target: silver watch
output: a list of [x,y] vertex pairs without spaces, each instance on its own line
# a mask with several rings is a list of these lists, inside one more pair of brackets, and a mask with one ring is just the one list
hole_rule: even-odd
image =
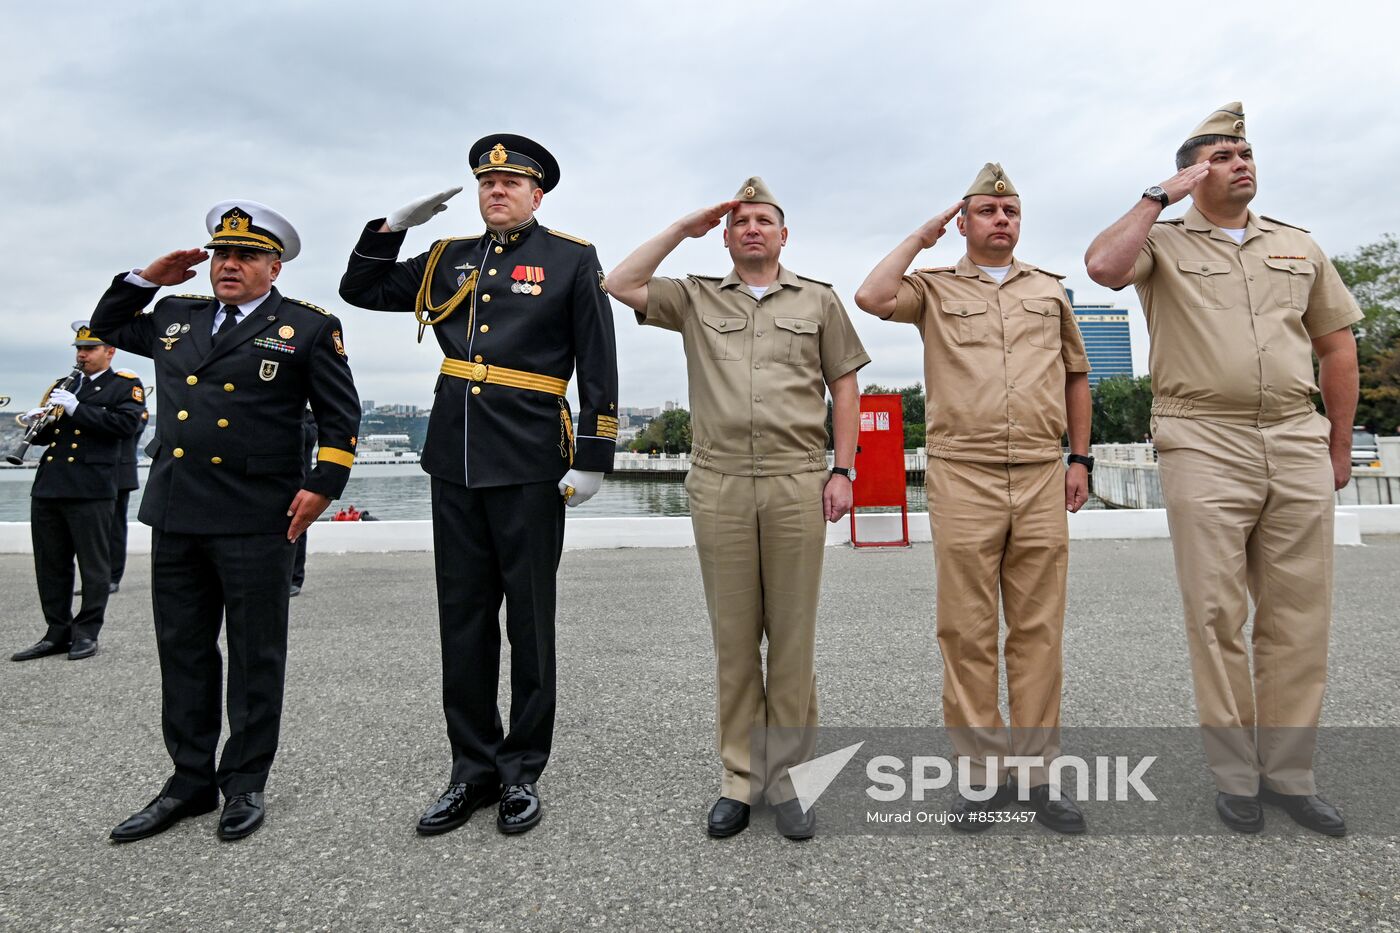
[[830,473],[844,476],[852,482],[856,480],[857,473],[854,467],[849,468],[841,467],[832,467]]
[[1142,197],[1159,201],[1164,208],[1169,205],[1170,200],[1169,196],[1161,186],[1155,185],[1149,187],[1143,192]]

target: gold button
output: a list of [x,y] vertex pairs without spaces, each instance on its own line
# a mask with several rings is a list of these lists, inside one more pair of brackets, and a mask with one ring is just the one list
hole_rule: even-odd
[[184,452],[182,448],[177,447],[172,451],[172,455],[176,458],[181,458],[184,456]]
[[52,448],[52,447],[56,446],[56,442],[51,442],[48,446]]
[[70,446],[71,449],[77,449],[78,445],[77,443],[72,443]]
[[480,382],[485,380],[487,375],[487,368],[483,363],[475,363],[472,368],[470,378],[474,381]]
[[211,458],[211,463],[216,465],[222,463],[222,458],[217,456]]
[[81,434],[81,430],[76,428],[73,432],[74,436],[80,436]]
[[491,269],[488,271],[488,275],[493,275],[497,274],[495,269]]
[[496,246],[493,251],[497,254],[499,254],[503,252],[503,248],[500,246]]
[[197,384],[198,380],[197,376],[190,374],[186,379],[187,384],[192,386]]
[[227,428],[229,424],[228,420],[222,418],[217,420],[217,426],[220,428]]
[[230,383],[226,383],[223,387],[225,392],[232,392],[235,388],[234,384]]
[[75,462],[75,458],[71,456],[67,458],[67,462],[71,463]]
[[488,302],[492,299],[490,294],[483,294],[480,299],[484,302]]
[[182,410],[177,413],[177,419],[183,421],[188,419],[188,413],[186,410]]
[[482,324],[480,327],[480,332],[485,333],[489,332],[490,328],[488,324]]
[[46,457],[46,462],[50,462],[53,460],[53,456],[49,455],[51,456]]
[[471,393],[474,395],[479,395],[481,391],[480,386],[473,386],[471,389]]
[[473,358],[475,362],[479,363],[483,362],[483,358],[481,355],[477,355]]

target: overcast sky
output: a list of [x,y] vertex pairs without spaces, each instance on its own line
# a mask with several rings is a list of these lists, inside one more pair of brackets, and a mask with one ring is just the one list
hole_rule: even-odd
[[[1307,227],[1334,256],[1400,229],[1395,173],[1400,160],[1396,7],[1388,4],[1192,3],[859,4],[798,2],[437,4],[248,3],[232,5],[38,3],[7,10],[0,104],[0,245],[12,263],[0,301],[0,392],[26,408],[71,364],[69,321],[87,316],[111,278],[172,249],[204,245],[206,209],[225,197],[249,197],[277,207],[300,229],[304,253],[284,269],[279,289],[340,313],[361,397],[428,405],[440,353],[431,337],[418,347],[412,318],[346,308],[336,295],[339,277],[362,223],[420,195],[470,181],[465,156],[472,141],[491,132],[521,132],[551,148],[562,166],[560,187],[544,199],[540,221],[595,242],[606,270],[680,214],[729,198],[748,174],[762,175],[785,207],[791,236],[782,260],[792,271],[835,283],[873,359],[861,381],[903,385],[922,378],[914,329],[878,321],[855,308],[852,295],[870,268],[910,230],[958,198],[985,161],[1000,161],[1023,195],[1024,223],[1018,258],[1064,274],[1078,301],[1121,301],[1132,309],[1137,371],[1146,372],[1146,331],[1132,290],[1115,295],[1088,282],[1081,256],[1092,237],[1134,203],[1142,189],[1171,175],[1173,150],[1205,115],[1226,101],[1243,99],[1261,176],[1256,211]],[[616,305],[622,406],[687,399],[679,335],[636,326],[630,309]],[[478,233],[482,225],[469,189],[444,214],[409,234],[405,259],[443,235]],[[662,266],[662,274],[725,273],[730,265],[717,233],[682,245]],[[917,264],[952,264],[963,252],[955,230]],[[151,378],[151,362],[118,353],[118,363]],[[205,268],[185,290],[209,291]]]

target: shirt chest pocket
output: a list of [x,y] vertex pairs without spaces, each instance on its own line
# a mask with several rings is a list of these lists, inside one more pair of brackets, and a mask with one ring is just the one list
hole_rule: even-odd
[[711,358],[718,360],[743,360],[744,338],[748,322],[746,318],[705,315],[701,317],[703,324],[702,330],[704,334]]
[[1309,261],[1298,259],[1269,259],[1263,260],[1270,271],[1268,274],[1276,301],[1282,306],[1302,311],[1306,310],[1311,290],[1316,277],[1314,268]]
[[814,365],[818,359],[819,326],[817,322],[799,318],[774,318],[774,324],[777,329],[774,353],[774,361],[795,365]]
[[1224,308],[1223,297],[1228,281],[1228,275],[1231,271],[1231,263],[1227,261],[1213,260],[1178,260],[1178,269],[1182,276],[1186,297],[1192,301],[1196,307],[1212,309]]
[[945,300],[941,304],[946,332],[950,333],[958,346],[966,346],[984,343],[987,338],[987,317],[988,303],[984,301],[964,300]]
[[1027,299],[1022,302],[1028,340],[1035,347],[1054,350],[1060,350],[1060,340],[1061,308],[1057,301],[1050,299]]

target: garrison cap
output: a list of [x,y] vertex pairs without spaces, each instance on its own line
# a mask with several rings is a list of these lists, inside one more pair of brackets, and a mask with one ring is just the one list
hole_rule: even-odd
[[528,138],[513,134],[494,134],[478,140],[470,149],[469,156],[472,173],[477,176],[489,172],[503,172],[525,175],[535,179],[543,191],[549,192],[557,185],[560,175],[560,170],[557,162],[550,152],[538,143]]
[[206,215],[206,226],[212,237],[205,249],[230,248],[242,248],[274,253],[284,262],[294,259],[300,252],[299,236],[289,221],[273,209],[256,201],[237,199],[220,202],[213,206]]
[[999,164],[989,162],[984,165],[965,194],[964,199],[969,198],[974,195],[1005,196],[1018,196],[1018,192]]
[[70,326],[75,333],[75,338],[71,346],[78,347],[90,347],[107,345],[105,341],[93,334],[86,319],[72,322]]
[[1234,101],[1221,106],[1202,121],[1188,136],[1186,141],[1204,136],[1218,136],[1245,139],[1245,122],[1242,102]]
[[771,205],[783,213],[783,209],[761,177],[753,176],[745,181],[734,196],[734,200],[747,203],[763,203]]

